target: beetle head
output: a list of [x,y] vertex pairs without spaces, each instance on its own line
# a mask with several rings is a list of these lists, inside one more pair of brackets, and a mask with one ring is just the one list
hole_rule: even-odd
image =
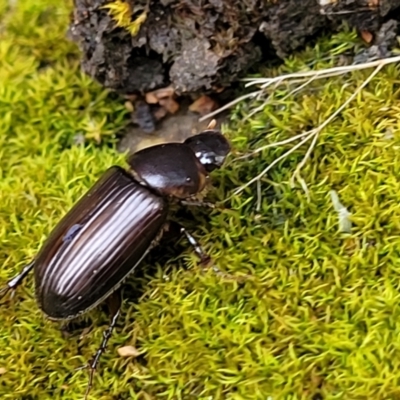
[[207,171],[210,172],[219,167],[224,163],[226,157],[230,151],[231,147],[227,140],[219,130],[206,130],[185,140],[185,143],[192,149],[196,156]]

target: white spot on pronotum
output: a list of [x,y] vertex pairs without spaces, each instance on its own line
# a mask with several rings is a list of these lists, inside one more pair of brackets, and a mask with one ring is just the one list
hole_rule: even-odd
[[78,300],[81,300],[82,298],[82,296],[78,296]]
[[96,274],[98,271],[97,270],[93,270],[93,274]]
[[338,197],[338,195],[336,191],[332,190],[331,192],[330,190],[331,199],[336,212],[338,213],[339,225],[339,231],[342,232],[347,233],[351,233],[352,224],[350,219],[348,218],[352,215],[351,214],[347,209],[347,208],[343,206]]

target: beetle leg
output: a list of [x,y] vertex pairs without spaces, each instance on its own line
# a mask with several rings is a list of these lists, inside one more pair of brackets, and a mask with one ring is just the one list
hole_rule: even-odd
[[84,399],[86,400],[93,385],[93,380],[97,365],[101,356],[104,352],[106,350],[107,344],[112,335],[113,330],[116,326],[117,321],[120,314],[122,301],[121,296],[121,292],[117,291],[112,294],[107,300],[107,304],[111,315],[111,321],[109,326],[103,333],[103,340],[93,359],[89,364],[90,373],[89,374],[89,380]]
[[221,271],[218,267],[213,264],[211,262],[212,260],[210,256],[204,251],[199,243],[184,227],[181,227],[181,233],[184,233],[187,239],[194,248],[195,251],[201,260],[200,263],[204,269],[206,267],[211,263],[211,267],[216,274],[222,276],[222,277],[239,281],[248,276],[242,277],[236,277],[230,274],[225,273]]
[[205,266],[211,261],[211,257],[204,251],[199,243],[184,227],[180,227],[181,233],[184,233],[186,237],[189,242],[194,248],[195,253],[199,256],[200,260],[200,263],[204,266]]
[[6,286],[0,290],[0,299],[4,297],[9,291],[15,291],[18,286],[22,283],[25,278],[33,268],[34,266],[34,261],[32,261],[32,262],[25,266],[21,272],[13,278],[7,282],[7,286]]
[[181,205],[190,206],[208,207],[211,208],[215,209],[216,208],[215,204],[214,204],[210,202],[192,201],[184,200],[182,200],[180,201]]

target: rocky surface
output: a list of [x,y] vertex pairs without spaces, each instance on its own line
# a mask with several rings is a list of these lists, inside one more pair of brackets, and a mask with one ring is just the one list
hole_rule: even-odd
[[[362,31],[369,31],[374,38],[384,23],[399,18],[400,0],[303,0],[300,7],[298,0],[170,0],[150,1],[148,16],[137,34],[133,36],[123,28],[118,28],[104,6],[113,0],[76,0],[73,21],[70,27],[70,36],[82,49],[82,64],[84,71],[105,86],[122,94],[143,93],[171,84],[177,94],[188,94],[214,92],[228,86],[248,71],[259,61],[283,58],[300,48],[323,32],[339,30],[343,22]],[[148,0],[128,0],[133,11],[146,5]]]

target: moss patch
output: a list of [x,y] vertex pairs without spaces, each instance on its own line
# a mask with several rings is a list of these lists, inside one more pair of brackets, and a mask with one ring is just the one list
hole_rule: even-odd
[[[122,102],[113,100],[109,94],[80,72],[77,48],[64,38],[71,5],[57,1],[26,1],[10,2],[0,0],[0,241],[0,278],[3,283],[18,271],[36,252],[43,241],[59,219],[106,168],[124,160],[113,147],[115,133],[122,127],[125,113]],[[12,305],[2,305],[0,315],[0,367],[6,370],[0,377],[0,399],[13,399],[81,398],[84,384],[69,378],[73,368],[84,361],[73,359],[79,352],[76,345],[64,341],[55,326],[43,320],[35,305],[30,279],[25,288],[18,293]],[[73,145],[76,135],[86,138],[86,147]],[[61,395],[64,381],[71,385],[71,394]],[[96,145],[102,137],[104,146]]]
[[[288,180],[307,149],[297,151],[271,171],[262,181],[261,210],[256,212],[257,195],[254,186],[231,200],[223,212],[195,213],[196,219],[187,221],[220,268],[234,274],[251,274],[253,278],[241,284],[224,280],[210,272],[202,274],[190,248],[164,262],[155,263],[146,276],[133,278],[129,283],[120,326],[100,364],[91,399],[268,399],[354,399],[361,398],[390,399],[399,398],[400,360],[399,253],[400,205],[399,70],[393,65],[383,70],[341,116],[322,132],[320,139],[302,174],[310,190],[309,202],[300,188],[290,188]],[[79,72],[77,51],[64,37],[70,6],[53,0],[20,1],[10,10],[5,0],[0,2],[1,29],[0,36],[0,278],[3,283],[16,273],[34,254],[59,219],[109,165],[125,163],[113,146],[113,135],[123,126],[124,106]],[[98,347],[107,318],[99,312],[92,313],[93,331],[80,340],[62,338],[57,325],[46,321],[36,307],[31,279],[0,312],[0,398],[5,399],[82,399],[88,376],[73,369],[82,365]],[[264,110],[244,123],[243,119],[255,105],[241,104],[233,113],[228,132],[237,151],[243,151],[294,135],[319,124],[351,94],[368,74],[368,70],[314,84],[308,90],[286,98],[289,89],[276,91]],[[290,59],[278,70],[268,70],[269,74],[298,70],[311,63],[316,68],[331,66],[358,44],[353,33],[346,32]],[[231,190],[249,180],[286,149],[282,147],[264,152],[250,161],[233,162],[213,175],[216,185],[211,197],[223,199]],[[338,217],[330,198],[329,190],[336,190],[342,203],[352,212],[353,233],[338,233]],[[135,360],[118,358],[116,347],[133,344],[144,354]],[[85,146],[73,145],[77,132],[88,138]],[[144,291],[139,302],[131,300],[138,291]]]
[[117,0],[106,4],[103,8],[108,10],[111,16],[115,22],[117,26],[125,29],[133,36],[137,35],[142,25],[146,19],[147,15],[147,6],[142,6],[136,11],[140,11],[139,15],[133,18],[134,11],[132,9],[129,3],[121,0]]

